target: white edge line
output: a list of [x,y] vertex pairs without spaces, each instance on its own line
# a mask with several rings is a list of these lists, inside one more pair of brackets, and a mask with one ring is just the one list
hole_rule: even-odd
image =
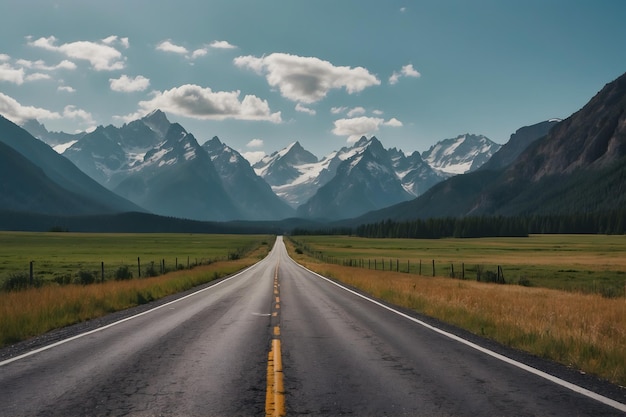
[[114,322],[109,324],[59,341],[28,352],[0,362],[0,367],[50,349],[69,342],[107,329],[144,315],[148,314],[155,311],[206,291],[233,279],[246,272],[258,265],[261,262],[258,262],[245,269],[240,271],[233,275],[209,286],[189,294],[153,308],[126,318]]
[[621,403],[612,399],[601,395],[552,375],[510,358],[483,347],[453,334],[433,326],[425,322],[410,316],[373,299],[348,288],[301,265],[294,261],[297,265],[306,270],[336,286],[359,297],[431,330],[490,356],[503,362],[507,363],[578,393],[621,411],[626,412],[626,404]]

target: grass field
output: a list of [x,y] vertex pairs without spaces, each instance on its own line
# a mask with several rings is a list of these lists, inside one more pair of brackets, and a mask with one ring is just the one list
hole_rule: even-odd
[[248,250],[269,237],[246,235],[172,234],[109,234],[0,232],[0,286],[11,274],[28,273],[33,260],[34,277],[44,282],[53,281],[60,283],[72,282],[80,271],[89,271],[101,279],[102,261],[105,267],[105,279],[111,279],[120,266],[128,266],[134,277],[138,276],[138,257],[142,268],[142,276],[146,274],[147,269],[154,263],[158,269],[164,259],[166,269],[172,270],[189,266],[227,259]]
[[[298,251],[291,241],[286,240],[292,257],[309,268],[396,305],[411,309],[496,341],[598,376],[626,387],[626,298],[576,291],[582,282],[568,283],[569,280],[555,279],[549,275],[562,269],[583,271],[582,277],[572,279],[582,281],[583,288],[589,274],[598,280],[604,271],[624,271],[624,236],[533,236],[529,239],[450,239],[437,241],[372,240],[346,237],[295,237],[299,244],[308,246],[308,250]],[[403,256],[419,259],[420,255],[429,258],[440,257],[446,261],[479,263],[493,260],[504,265],[505,271],[518,267],[525,272],[529,266],[535,267],[537,287],[504,285],[346,266],[323,262],[319,252],[330,258],[380,257],[392,258]],[[618,285],[623,285],[623,275],[616,274]],[[567,291],[538,286],[566,287]]]
[[432,276],[432,261],[435,261],[435,276],[450,276],[454,265],[455,276],[460,278],[464,264],[466,279],[476,279],[478,265],[484,270],[497,271],[497,267],[501,266],[507,283],[564,290],[577,292],[598,293],[608,297],[624,297],[626,289],[626,235],[532,235],[526,238],[439,239],[435,240],[405,239],[371,239],[342,236],[297,236],[292,238],[310,254],[316,254],[319,259],[340,261],[349,260],[361,261],[365,267],[374,268],[374,259],[378,270],[384,260],[387,271],[390,263],[394,270],[399,266],[400,271],[406,272],[408,264],[412,273],[418,273],[421,260],[423,276]]
[[[59,285],[52,281],[40,286],[18,291],[0,291],[0,347],[36,336],[51,330],[145,303],[183,291],[233,273],[253,264],[265,257],[273,245],[274,236],[164,235],[94,235],[2,234],[5,242],[9,239],[14,245],[12,249],[3,246],[5,265],[20,264],[5,255],[9,251],[39,254],[38,259],[54,258],[50,265],[67,267],[65,274],[79,266],[84,268],[92,264],[81,259],[81,253],[85,258],[98,257],[112,263],[114,259],[126,260],[126,256],[135,256],[136,250],[141,249],[155,257],[164,256],[168,253],[189,253],[212,258],[213,262],[188,269],[182,269],[159,276],[119,281],[113,280],[87,285]],[[222,255],[239,249],[237,259],[225,260]],[[113,242],[125,242],[118,245]],[[196,246],[196,252],[191,251]]]

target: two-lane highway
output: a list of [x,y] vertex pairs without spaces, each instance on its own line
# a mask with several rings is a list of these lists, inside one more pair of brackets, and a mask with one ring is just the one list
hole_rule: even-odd
[[0,363],[0,416],[42,415],[227,416],[296,415],[414,416],[543,415],[567,416],[624,415],[626,408],[622,403],[573,388],[489,352],[468,342],[458,340],[415,319],[352,292],[297,265],[288,256],[280,237],[270,255],[248,270],[191,295],[148,312],[35,353]]

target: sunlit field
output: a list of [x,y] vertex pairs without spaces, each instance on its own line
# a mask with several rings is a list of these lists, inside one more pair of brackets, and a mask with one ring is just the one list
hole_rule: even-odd
[[[187,290],[244,269],[265,257],[273,245],[274,237],[268,236],[170,235],[65,235],[0,233],[3,241],[3,263],[5,270],[11,270],[6,265],[21,265],[29,254],[40,260],[53,259],[46,262],[50,270],[43,280],[38,281],[38,286],[28,286],[24,289],[5,290],[0,292],[0,347],[36,336],[51,330],[105,315],[112,312],[147,303],[160,298]],[[190,253],[190,257],[205,257],[202,264],[188,268],[182,266],[173,271],[148,277],[117,279],[105,276],[105,282],[97,281],[88,285],[73,282],[60,284],[54,280],[57,265],[64,274],[71,274],[77,268],[89,268],[97,266],[91,259],[105,259],[107,264],[113,264],[116,259],[121,263],[132,260],[140,250],[144,257],[156,259],[175,253]],[[10,248],[4,246],[9,240],[15,245]],[[14,259],[6,254],[11,251],[16,255]]]
[[[514,266],[525,272],[527,265],[536,265],[534,287],[477,282],[466,275],[466,280],[452,279],[444,274],[433,277],[429,272],[423,274],[377,270],[326,263],[302,253],[290,241],[288,246],[292,257],[312,270],[331,277],[393,304],[409,308],[499,342],[610,380],[626,386],[626,299],[623,295],[607,297],[599,293],[577,291],[575,280],[587,280],[589,275],[601,278],[603,271],[614,271],[616,279],[623,285],[623,275],[616,272],[624,271],[624,236],[534,236],[528,239],[493,239],[420,241],[378,240],[326,237],[294,238],[301,243],[306,242],[309,250],[339,257],[373,256],[390,258],[402,255],[415,259],[428,253],[428,258],[440,257],[449,262],[456,259],[477,264],[489,260],[502,264],[505,272]],[[562,269],[582,271],[580,278],[556,279],[549,275]],[[562,285],[568,290],[558,290],[547,286],[557,287]]]

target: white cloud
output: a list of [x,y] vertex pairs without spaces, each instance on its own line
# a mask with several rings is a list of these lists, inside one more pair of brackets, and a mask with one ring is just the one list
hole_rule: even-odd
[[365,108],[359,106],[352,109],[347,112],[347,116],[351,118],[355,116],[364,114],[366,112]]
[[79,119],[83,122],[91,125],[96,124],[91,114],[85,110],[79,109],[72,105],[69,105],[64,108],[63,114],[63,118]]
[[39,120],[46,119],[50,120],[63,118],[60,114],[49,110],[32,106],[23,106],[15,99],[0,92],[0,114],[17,124],[21,124],[28,119],[37,119]]
[[297,103],[295,107],[295,110],[299,112],[306,113],[312,115],[316,115],[316,111],[301,104],[302,103]]
[[29,42],[30,46],[38,47],[44,49],[59,52],[70,58],[88,61],[94,70],[101,71],[107,70],[107,71],[123,69],[125,65],[123,56],[118,50],[105,43],[99,43],[88,41],[79,41],[57,45],[57,39],[53,36],[48,37],[42,37],[34,41]]
[[91,125],[95,124],[91,113],[71,105],[65,107],[62,114],[61,113],[42,108],[31,106],[25,106],[21,104],[13,98],[0,92],[0,114],[19,125],[29,119],[46,120],[73,119],[78,119],[80,122]]
[[280,112],[271,113],[268,102],[253,95],[247,95],[240,101],[240,91],[224,92],[215,92],[208,88],[188,84],[161,92],[153,92],[153,98],[139,103],[143,114],[156,109],[160,109],[166,112],[192,118],[219,120],[229,119],[248,120],[260,120],[278,123],[282,121]]
[[73,88],[74,87],[64,85],[60,85],[57,89],[59,91],[67,92],[69,93],[73,93],[77,91]]
[[23,84],[24,80],[24,72],[23,68],[14,68],[10,65],[5,63],[6,64],[0,64],[0,81],[4,81],[13,83],[19,85]]
[[384,113],[383,111],[376,109],[377,110],[373,110],[372,113],[376,115],[383,115]]
[[150,83],[150,80],[140,75],[133,78],[129,77],[126,75],[122,75],[117,79],[109,78],[110,86],[111,90],[121,92],[132,92],[143,91],[147,89]]
[[59,64],[51,66],[46,64],[43,60],[32,61],[23,59],[20,59],[16,61],[17,66],[18,65],[25,68],[44,71],[53,71],[59,69],[74,70],[78,67],[73,62],[66,60],[61,61]]
[[210,45],[211,48],[222,49],[235,49],[238,47],[234,45],[233,45],[226,41],[219,41],[215,40],[217,41],[213,41]]
[[379,85],[380,81],[366,69],[362,67],[335,66],[329,62],[315,57],[304,57],[282,53],[275,53],[259,58],[252,56],[241,56],[234,59],[235,66],[251,69],[260,74],[265,74],[269,86],[278,88],[282,96],[290,100],[308,104],[316,102],[324,98],[331,89],[339,89],[344,88],[350,94],[359,92],[370,86]]
[[24,77],[25,81],[33,81],[46,80],[51,79],[51,76],[48,74],[38,73],[28,74],[25,78]]
[[166,40],[158,44],[156,48],[158,50],[178,54],[183,56],[190,61],[208,54],[208,47],[199,48],[194,50],[190,52],[186,47],[172,43],[171,40]]
[[189,51],[185,47],[173,44],[170,40],[166,40],[157,45],[156,49],[161,51],[174,53],[182,55],[187,55]]
[[340,107],[332,107],[330,111],[331,111],[332,114],[339,114],[345,112],[348,108],[344,106]]
[[334,122],[335,127],[332,131],[335,135],[342,136],[348,136],[347,143],[355,143],[363,136],[368,136],[379,130],[380,126],[398,127],[403,125],[398,119],[393,118],[386,122],[381,118],[361,116],[356,118],[340,119]]
[[0,62],[5,62],[10,60],[12,58],[9,55],[5,54],[0,54]]
[[258,139],[253,139],[246,144],[246,147],[251,148],[258,148],[263,146],[264,145],[264,141],[261,139],[256,138]]
[[195,59],[206,55],[208,54],[208,50],[205,48],[202,48],[194,50],[191,56],[191,59]]
[[249,152],[240,152],[241,155],[252,165],[253,165],[261,160],[265,157],[265,152],[261,151],[251,151]]
[[111,44],[117,43],[121,44],[126,50],[129,46],[129,39],[130,38],[126,37],[121,38],[115,35],[112,35],[102,40],[102,42],[108,45],[113,45]]
[[389,79],[389,83],[392,85],[396,84],[399,81],[400,77],[407,77],[418,78],[422,76],[418,71],[414,69],[412,64],[407,64],[402,67],[400,72],[396,72],[394,71],[392,75]]

